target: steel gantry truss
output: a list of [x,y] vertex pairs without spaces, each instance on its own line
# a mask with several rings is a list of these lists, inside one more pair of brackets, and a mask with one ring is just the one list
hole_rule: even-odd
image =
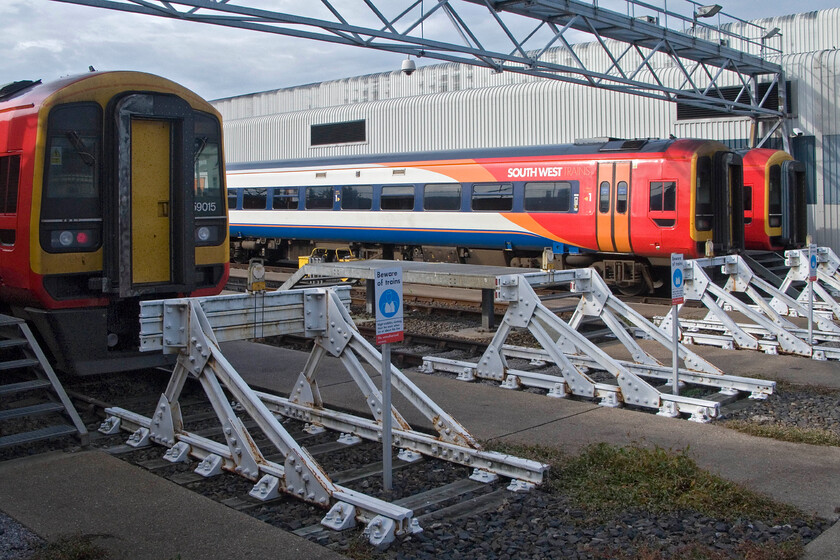
[[[721,27],[716,28],[696,19],[705,16],[696,2],[687,3],[693,10],[690,17],[636,0],[626,0],[627,15],[599,7],[597,0],[590,3],[573,0],[432,0],[283,2],[284,12],[257,8],[255,2],[219,0],[53,0],[63,2],[296,37],[486,67],[498,72],[506,71],[707,108],[721,110],[734,115],[775,120],[768,135],[784,124],[784,86],[782,66],[766,59],[781,52],[765,43],[773,33],[748,23],[747,29],[755,28],[756,37],[737,36]],[[594,44],[602,48],[602,56],[579,57],[572,44],[581,42],[582,33],[594,36]],[[780,107],[767,107],[767,95],[758,95],[758,80],[771,83],[767,91],[778,90]],[[722,87],[741,87],[736,99],[723,95]],[[727,45],[736,43],[743,51]],[[675,68],[680,78],[672,79]]]

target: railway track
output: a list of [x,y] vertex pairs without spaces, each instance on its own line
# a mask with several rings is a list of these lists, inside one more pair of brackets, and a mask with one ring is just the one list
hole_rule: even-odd
[[[336,482],[375,496],[388,497],[396,504],[413,510],[424,532],[396,542],[382,558],[433,558],[447,555],[456,550],[465,558],[499,557],[512,547],[532,557],[575,557],[580,539],[602,541],[604,546],[589,544],[585,557],[609,558],[617,546],[633,551],[640,537],[675,543],[704,542],[705,528],[711,523],[718,527],[717,535],[737,535],[741,526],[725,520],[711,520],[688,513],[678,515],[625,512],[594,525],[581,519],[582,513],[565,496],[540,487],[527,494],[513,494],[501,483],[484,484],[468,479],[469,469],[429,458],[412,464],[394,457],[394,492],[388,496],[382,490],[381,446],[371,442],[359,442],[349,446],[337,442],[339,434],[332,432],[314,435],[305,431],[306,425],[296,420],[286,420],[283,425],[314,455]],[[227,472],[208,479],[195,473],[197,461],[173,464],[161,458],[166,448],[153,446],[138,449],[125,444],[127,434],[101,435],[92,430],[92,445],[177,484],[272,525],[338,551],[368,546],[361,528],[341,532],[324,529],[320,522],[326,510],[282,496],[264,503],[249,495],[254,483]],[[104,409],[115,404],[151,416],[169,374],[152,370],[139,375],[73,380],[68,388],[89,426],[95,428],[104,416]],[[413,365],[429,350],[473,356],[479,356],[485,346],[480,342],[425,334],[408,334],[404,352],[395,347],[393,357]],[[217,441],[224,439],[220,425],[199,388],[188,382],[181,400],[186,430]],[[813,535],[826,527],[810,521],[796,521],[786,528],[768,527],[766,533],[754,532],[742,537],[762,542],[801,531]],[[550,540],[529,532],[529,520],[551,519]],[[290,338],[273,342],[303,344]],[[714,537],[708,546],[720,545],[720,537]],[[259,441],[259,445],[268,449],[268,442]],[[801,395],[792,398],[801,404]],[[485,542],[492,550],[481,548]]]
[[[317,460],[335,483],[412,510],[420,524],[434,519],[436,523],[456,523],[463,518],[500,507],[510,496],[501,480],[482,482],[469,479],[472,469],[434,458],[405,459],[395,453],[393,457],[393,488],[389,493],[383,489],[382,447],[379,443],[344,437],[336,432],[309,433],[305,422],[287,418],[282,423],[300,445]],[[139,448],[126,444],[126,432],[106,436],[92,428],[90,445],[230,507],[256,517],[273,525],[324,545],[340,548],[361,535],[361,528],[354,532],[333,531],[320,524],[327,511],[317,506],[296,500],[284,494],[269,500],[255,499],[251,493],[254,483],[227,471],[212,477],[206,477],[196,473],[197,461],[174,463],[164,459],[165,447],[150,445]],[[117,391],[104,380],[74,383],[68,393],[91,427],[106,417],[105,409],[117,406],[150,415],[155,411],[157,392],[162,390],[165,374],[150,374],[116,380]],[[185,432],[215,441],[224,441],[223,429],[197,383],[189,380],[181,402]],[[253,421],[243,417],[245,427],[253,433],[256,443],[270,462],[283,456],[265,437]]]

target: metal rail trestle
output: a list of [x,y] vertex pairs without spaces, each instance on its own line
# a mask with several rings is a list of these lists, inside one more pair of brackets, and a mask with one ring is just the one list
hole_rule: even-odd
[[[530,386],[547,389],[550,396],[561,397],[570,394],[589,398],[598,397],[604,406],[617,406],[622,403],[651,408],[658,408],[661,415],[672,416],[687,412],[694,421],[705,421],[718,415],[719,403],[713,400],[682,397],[661,392],[641,378],[668,379],[671,370],[639,346],[626,330],[630,324],[669,349],[671,339],[646,319],[613,296],[603,280],[593,269],[579,269],[557,274],[554,280],[570,282],[572,291],[582,295],[571,321],[567,324],[544,306],[523,275],[502,276],[497,279],[497,298],[508,302],[508,309],[493,339],[478,364],[428,357],[424,359],[424,371],[440,370],[458,373],[459,379],[471,380],[477,377],[501,381],[504,387]],[[774,383],[725,375],[722,371],[684,346],[679,344],[678,351],[685,367],[681,371],[686,381],[718,388],[723,392],[748,391],[757,399],[773,392]],[[577,331],[584,316],[593,316],[601,319],[630,353],[634,361],[615,360]],[[525,357],[532,360],[551,361],[561,369],[561,376],[515,370],[508,367],[506,357]],[[504,344],[512,328],[528,328],[541,346],[541,350],[528,350]],[[586,373],[591,369],[606,371],[615,377],[617,385],[596,382]]]
[[[250,495],[266,500],[284,492],[331,509],[321,523],[338,530],[351,527],[358,521],[366,524],[372,545],[388,544],[397,535],[420,531],[412,511],[335,484],[307,451],[296,442],[274,415],[278,414],[381,442],[383,409],[381,394],[362,364],[364,362],[381,372],[381,354],[359,334],[346,308],[350,287],[328,289],[320,288],[227,296],[153,301],[141,303],[141,337],[143,349],[179,354],[175,368],[152,419],[118,408],[111,408],[101,430],[112,434],[120,428],[134,431],[128,443],[136,446],[154,442],[170,448],[164,457],[172,461],[185,461],[190,455],[202,461],[196,472],[207,477],[227,469],[256,482]],[[396,408],[392,407],[393,442],[402,449],[424,454],[513,478],[517,486],[540,483],[548,467],[544,464],[481,449],[469,432],[413,384],[400,370],[392,366],[393,386],[426,417],[437,432],[437,437],[413,430]],[[263,336],[300,333],[314,340],[314,347],[288,399],[253,391],[221,353],[219,342],[252,338],[257,331]],[[372,415],[373,420],[325,409],[316,380],[317,365],[329,354],[340,359],[363,394]],[[198,378],[221,423],[226,441],[225,445],[185,431],[178,399],[188,377]],[[225,396],[227,390],[285,458],[282,464],[267,460]]]
[[[808,344],[808,329],[796,325],[777,309],[780,305],[807,315],[807,311],[802,304],[754,274],[742,257],[736,255],[686,260],[684,292],[686,300],[700,301],[709,311],[703,320],[679,319],[682,341],[687,344],[703,344],[721,347],[760,350],[770,354],[784,353],[810,357],[817,360],[840,359],[840,348],[830,345]],[[840,343],[840,328],[825,316],[815,317],[819,330],[813,330],[813,340],[817,342]],[[704,269],[718,266],[728,279],[722,288],[713,282]],[[672,332],[673,309],[663,318],[659,318],[659,328],[666,333]],[[731,316],[731,311],[739,314],[738,318]],[[771,306],[772,298],[778,303]]]
[[[837,324],[840,319],[840,302],[828,291],[827,287],[833,290],[835,294],[840,294],[840,259],[833,250],[827,247],[817,247],[816,251],[817,265],[817,280],[814,284],[814,301],[815,319],[823,315]],[[785,252],[785,264],[790,268],[779,289],[785,295],[794,282],[807,282],[809,274],[808,250],[791,250]],[[769,304],[780,313],[784,315],[794,316],[807,316],[808,298],[808,289],[803,289],[796,300],[799,306],[792,305],[786,300],[774,296]]]

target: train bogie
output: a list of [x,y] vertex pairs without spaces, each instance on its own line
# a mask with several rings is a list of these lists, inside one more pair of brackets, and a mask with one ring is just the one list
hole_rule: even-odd
[[220,117],[216,111],[196,94],[164,78],[136,72],[96,72],[47,83],[23,81],[0,92],[0,189],[6,203],[0,216],[0,296],[5,310],[32,321],[61,369],[83,373],[140,367],[156,360],[138,353],[139,301],[143,299],[219,293],[228,276],[228,231]]

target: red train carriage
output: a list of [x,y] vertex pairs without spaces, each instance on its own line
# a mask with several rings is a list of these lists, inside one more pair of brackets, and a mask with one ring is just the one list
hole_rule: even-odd
[[628,292],[654,288],[658,284],[656,267],[668,266],[672,251],[691,257],[704,256],[709,245],[717,255],[743,248],[741,158],[721,143],[703,140],[624,140],[604,139],[567,145],[343,158],[228,165],[232,251],[239,257],[261,256],[270,260],[292,260],[319,244],[350,243],[364,256],[393,255],[407,259],[427,258],[446,248],[461,262],[486,262],[486,250],[495,250],[505,264],[532,266],[548,246],[562,266],[596,266],[610,283]]
[[168,80],[148,74],[133,72],[95,72],[46,83],[26,81],[9,84],[0,90],[0,299],[4,311],[26,319],[35,327],[60,369],[82,373],[138,368],[159,361],[159,356],[137,353],[139,300],[174,296],[216,294],[224,287],[228,274],[228,234],[220,117],[213,107],[192,92]]
[[784,151],[771,149],[753,149],[743,153],[744,175],[744,194],[745,204],[744,217],[745,245],[747,249],[778,251],[805,246],[807,233],[806,187],[805,166]]

